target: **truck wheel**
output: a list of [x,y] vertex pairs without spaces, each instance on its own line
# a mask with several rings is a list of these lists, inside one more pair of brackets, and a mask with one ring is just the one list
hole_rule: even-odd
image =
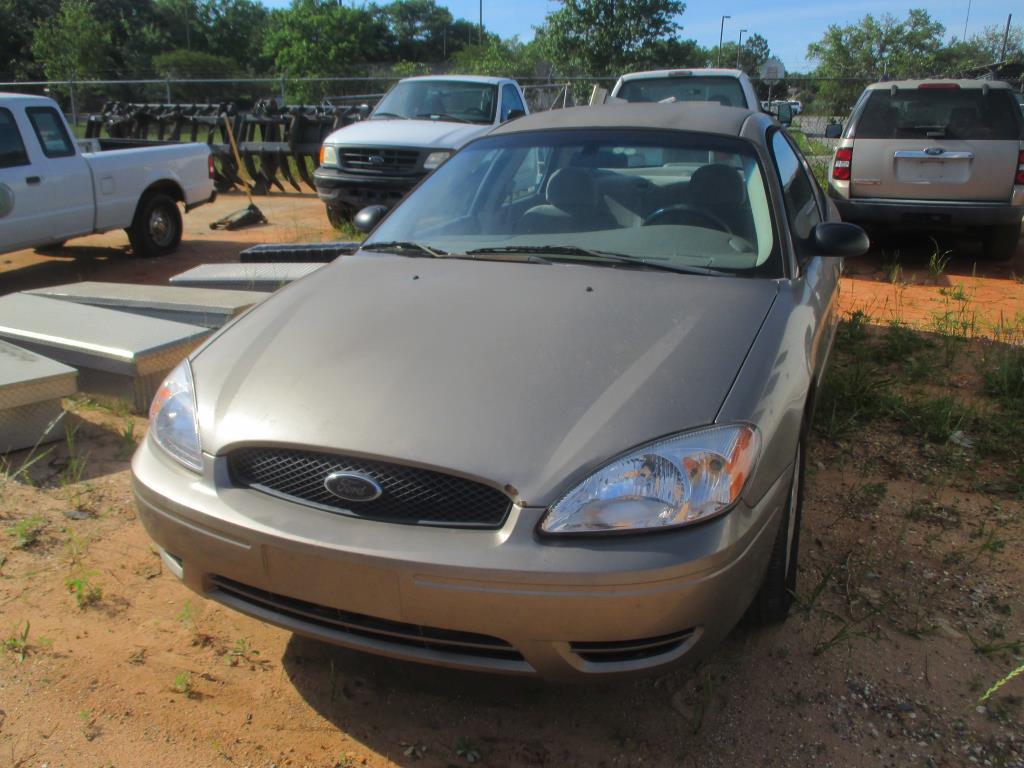
[[66,242],[65,240],[60,240],[36,247],[33,252],[40,254],[45,255],[60,253]]
[[355,211],[347,206],[333,206],[328,204],[326,207],[327,217],[332,227],[336,229],[346,229],[351,227],[353,218]]
[[796,583],[797,568],[804,485],[804,441],[802,437],[797,448],[788,498],[774,543],[765,578],[746,615],[755,624],[767,624],[781,622],[786,618],[793,599]]
[[127,231],[135,256],[147,257],[164,255],[175,251],[181,240],[183,227],[181,213],[175,200],[165,194],[153,193],[143,197],[131,226]]
[[1007,261],[1013,258],[1016,253],[1021,234],[1021,225],[1016,223],[1011,225],[993,226],[987,230],[983,240],[983,245],[986,257],[991,260],[1002,261]]

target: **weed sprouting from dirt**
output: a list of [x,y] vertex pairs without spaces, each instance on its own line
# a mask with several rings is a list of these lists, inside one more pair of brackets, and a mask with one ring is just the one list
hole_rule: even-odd
[[20,549],[28,549],[38,543],[42,533],[46,526],[46,522],[42,517],[34,516],[20,520],[14,524],[10,532],[15,540],[14,547]]
[[951,258],[952,254],[952,250],[941,250],[938,242],[932,237],[933,246],[933,250],[929,257],[928,267],[930,275],[934,280],[942,276]]
[[122,425],[118,432],[119,443],[117,453],[117,458],[123,460],[130,459],[136,449],[138,441],[135,432],[135,423],[134,419],[131,415],[122,416]]
[[66,435],[65,442],[68,455],[66,464],[58,476],[58,480],[67,495],[68,501],[75,510],[82,510],[84,506],[84,500],[90,491],[82,482],[87,465],[88,453],[79,450],[78,439],[79,424],[66,428]]
[[28,638],[30,630],[30,623],[27,619],[22,626],[16,627],[12,634],[6,638],[2,642],[4,649],[15,654],[20,662],[24,661],[29,650]]
[[460,737],[456,743],[454,750],[456,755],[462,758],[468,763],[472,764],[478,762],[482,759],[482,754],[480,748],[474,741],[466,737]]
[[187,698],[191,698],[195,696],[194,684],[190,672],[180,672],[175,677],[171,687],[172,691],[183,695]]
[[65,586],[74,596],[78,609],[84,609],[101,601],[103,596],[102,588],[91,580],[91,576],[96,576],[95,572],[81,572],[79,575],[65,578]]
[[978,700],[979,704],[985,702],[990,698],[1014,678],[1024,673],[1024,663],[1012,670],[1005,676],[992,685]]

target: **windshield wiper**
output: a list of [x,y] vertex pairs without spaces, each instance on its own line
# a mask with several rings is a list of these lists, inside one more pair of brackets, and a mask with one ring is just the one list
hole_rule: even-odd
[[381,117],[392,117],[401,119],[406,120],[410,119],[409,116],[399,114],[391,112],[377,112],[370,116],[374,118]]
[[361,250],[370,251],[382,251],[386,252],[391,251],[410,251],[416,254],[438,258],[448,255],[446,251],[434,248],[424,244],[412,241],[385,241],[381,242],[374,242],[361,246]]
[[464,123],[468,123],[473,122],[467,119],[445,113],[423,113],[415,115],[417,119],[428,118],[432,118],[436,117],[448,121]]
[[596,260],[638,267],[642,267],[685,274],[692,274],[714,276],[727,276],[728,273],[701,266],[680,266],[656,262],[640,257],[608,251],[590,249],[577,246],[563,245],[545,245],[541,246],[521,245],[502,246],[472,249],[467,251],[468,255],[494,253],[521,253],[573,257]]

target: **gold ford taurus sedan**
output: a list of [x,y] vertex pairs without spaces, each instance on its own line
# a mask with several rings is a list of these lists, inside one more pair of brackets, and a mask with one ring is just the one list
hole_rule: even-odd
[[795,582],[805,434],[835,328],[835,299],[842,258],[867,249],[863,231],[839,221],[792,142],[770,117],[740,108],[687,104],[563,109],[513,121],[462,149],[393,210],[365,209],[358,219],[373,231],[360,250],[281,290],[217,334],[170,375],[152,404],[150,433],[133,460],[134,487],[142,520],[169,569],[200,595],[298,633],[390,657],[485,671],[583,678],[656,669],[706,654],[746,612],[759,621],[784,618]]

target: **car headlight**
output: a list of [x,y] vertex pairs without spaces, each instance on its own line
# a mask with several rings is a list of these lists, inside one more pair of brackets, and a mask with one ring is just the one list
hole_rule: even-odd
[[338,151],[336,146],[328,145],[324,144],[321,149],[320,165],[325,166],[338,166]]
[[191,469],[201,471],[202,461],[193,379],[188,361],[184,360],[170,373],[158,389],[149,411],[151,433],[156,442],[174,458]]
[[452,151],[439,151],[428,154],[423,164],[423,168],[426,170],[433,170],[441,165],[452,155]]
[[540,525],[541,532],[554,534],[609,533],[666,529],[704,521],[729,509],[739,498],[753,468],[760,450],[760,436],[755,427],[741,424],[709,427],[666,438],[638,448],[612,461],[572,489],[548,510]]

